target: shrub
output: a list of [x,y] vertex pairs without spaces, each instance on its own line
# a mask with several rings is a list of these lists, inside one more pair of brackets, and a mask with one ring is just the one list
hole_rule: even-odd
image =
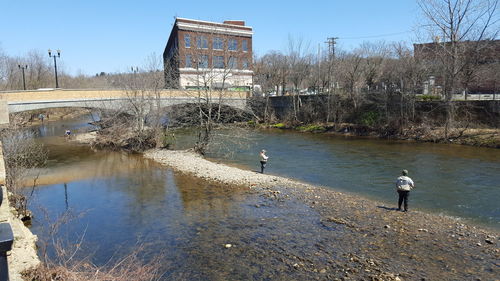
[[360,117],[360,123],[363,125],[372,127],[378,123],[380,117],[378,112],[374,111],[365,111],[367,112],[363,112]]
[[440,96],[430,95],[423,95],[419,97],[422,99],[420,100],[425,101],[434,101],[441,100],[441,97]]
[[308,132],[323,132],[327,129],[323,126],[314,124],[308,124],[310,125],[305,125],[296,127],[296,129],[301,131]]

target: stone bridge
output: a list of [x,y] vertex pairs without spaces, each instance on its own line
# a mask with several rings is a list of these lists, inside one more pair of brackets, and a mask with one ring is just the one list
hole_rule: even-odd
[[[8,123],[8,113],[12,113],[40,109],[63,107],[80,107],[110,109],[118,109],[122,108],[133,100],[136,100],[144,94],[146,98],[155,96],[152,91],[134,92],[129,90],[117,89],[110,90],[78,89],[39,89],[41,90],[0,92],[0,124],[4,123]],[[168,106],[187,103],[194,103],[198,101],[198,96],[199,92],[195,90],[161,90],[158,94],[161,101],[161,106]],[[222,93],[222,102],[227,105],[244,110],[246,107],[246,102],[249,92],[226,91]],[[216,103],[219,98],[219,92],[214,92],[213,99]]]

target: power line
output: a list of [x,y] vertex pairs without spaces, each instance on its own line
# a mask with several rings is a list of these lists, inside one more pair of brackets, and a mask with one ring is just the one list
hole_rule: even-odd
[[412,32],[413,31],[404,31],[402,32],[392,33],[376,35],[367,36],[353,37],[341,37],[339,38],[345,40],[354,39],[360,39],[377,38],[391,36],[405,34]]

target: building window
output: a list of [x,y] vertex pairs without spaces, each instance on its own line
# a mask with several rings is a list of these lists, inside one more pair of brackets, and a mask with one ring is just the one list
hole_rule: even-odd
[[198,63],[198,67],[201,68],[208,68],[208,55],[202,55],[201,54],[200,59]]
[[247,52],[248,50],[248,44],[247,40],[243,40],[242,43],[242,51]]
[[249,64],[248,60],[244,59],[246,60],[243,60],[242,67],[244,69],[249,69]]
[[213,59],[213,67],[216,68],[220,68],[218,69],[224,68],[224,57],[222,56],[214,56]]
[[192,67],[192,56],[188,54],[187,56],[186,54],[185,61],[185,67],[190,68]]
[[202,49],[208,49],[208,42],[207,37],[203,36],[198,36],[197,39],[197,48]]
[[223,39],[219,37],[215,37],[213,41],[213,49],[216,50],[223,50],[224,46]]
[[237,58],[233,57],[230,57],[228,61],[228,67],[231,69],[237,69],[238,67],[237,62]]
[[185,48],[190,48],[191,46],[191,38],[189,34],[184,35],[184,38]]
[[233,51],[237,51],[238,47],[237,40],[235,39],[229,39],[228,44],[228,50]]

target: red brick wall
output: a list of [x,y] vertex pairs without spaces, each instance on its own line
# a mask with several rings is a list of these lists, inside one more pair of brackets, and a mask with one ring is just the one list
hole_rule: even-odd
[[[249,63],[249,70],[252,70],[252,38],[250,37],[227,35],[212,33],[206,33],[182,30],[179,30],[177,34],[179,45],[179,57],[181,61],[180,67],[185,67],[185,55],[188,54],[194,55],[209,55],[209,67],[212,67],[212,60],[213,56],[226,56],[224,57],[235,56],[238,60],[238,65],[237,69],[243,69],[242,66],[243,59],[246,59]],[[205,36],[208,41],[208,49],[197,49],[197,36]],[[213,50],[213,41],[215,37],[219,37],[223,39],[224,45],[224,50]],[[238,43],[238,51],[227,51],[229,39],[236,39]],[[191,48],[185,48],[184,36],[189,34],[191,38]],[[246,52],[242,51],[242,44],[243,40],[247,40],[247,45],[248,51]]]

